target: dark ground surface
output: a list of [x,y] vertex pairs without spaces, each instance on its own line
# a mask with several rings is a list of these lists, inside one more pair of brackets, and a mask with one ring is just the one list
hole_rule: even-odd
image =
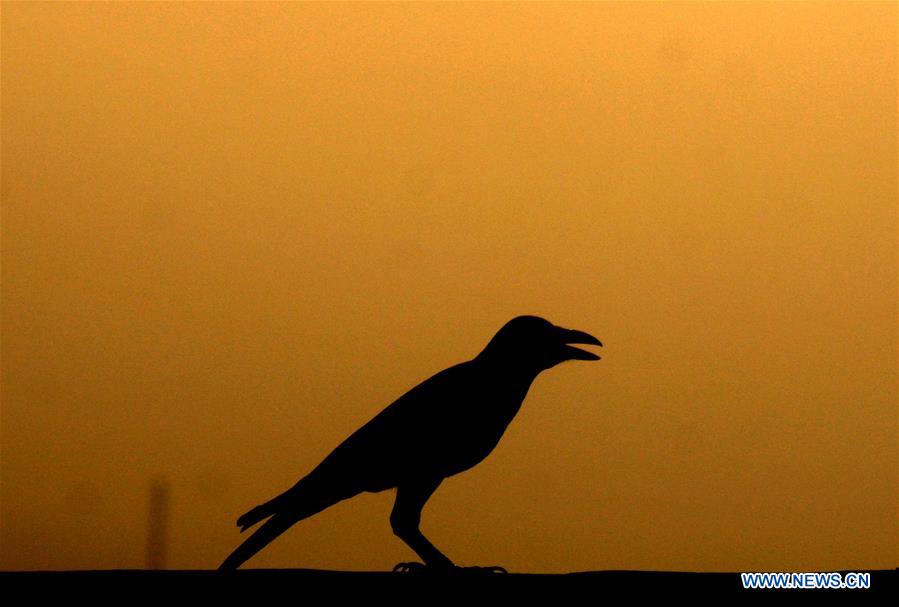
[[890,604],[897,596],[897,570],[871,571],[871,588],[866,590],[743,590],[739,573],[702,573],[610,571],[563,574],[488,574],[441,577],[383,572],[348,572],[286,569],[276,570],[247,569],[225,574],[212,571],[155,571],[133,570],[59,572],[0,572],[0,587],[4,596],[21,596],[33,600],[61,598],[67,601],[127,605],[133,600],[177,600],[179,605],[187,601],[222,601],[264,605],[277,602],[321,604],[343,599],[361,602],[426,604],[465,601],[515,603],[551,600],[561,604],[602,604],[614,597],[625,599],[630,596],[680,602],[684,599],[743,595],[771,599],[773,594],[806,599],[838,598],[852,600],[868,598],[887,599]]

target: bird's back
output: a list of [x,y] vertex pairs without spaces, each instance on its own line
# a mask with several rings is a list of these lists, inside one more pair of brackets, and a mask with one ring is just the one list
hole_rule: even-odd
[[441,371],[413,388],[392,403],[338,446],[307,478],[341,478],[356,484],[359,491],[379,491],[397,486],[403,479],[424,474],[441,474],[445,459],[449,456],[444,445],[451,434],[457,436],[456,429],[460,422],[458,415],[461,407],[471,399],[471,394],[477,383],[477,371],[469,361]]
[[447,477],[469,469],[484,459],[498,443],[510,421],[518,411],[533,378],[513,378],[480,364],[476,358],[445,369],[409,390],[349,437],[319,464],[301,483],[323,484],[348,495],[364,491],[375,492],[396,487],[406,481]]

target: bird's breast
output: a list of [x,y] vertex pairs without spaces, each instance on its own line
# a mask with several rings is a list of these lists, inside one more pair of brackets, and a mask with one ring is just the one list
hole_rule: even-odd
[[519,410],[527,390],[494,390],[486,389],[458,401],[442,422],[436,435],[440,438],[432,446],[443,455],[441,462],[444,474],[448,476],[464,471],[479,463],[490,454],[500,441],[508,426]]

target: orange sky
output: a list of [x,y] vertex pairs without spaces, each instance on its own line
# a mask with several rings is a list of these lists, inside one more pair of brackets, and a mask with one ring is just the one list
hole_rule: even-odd
[[[444,367],[474,356],[505,320],[526,312],[596,334],[606,343],[601,363],[564,365],[541,376],[497,450],[482,465],[443,484],[424,512],[423,530],[455,561],[530,571],[605,569],[768,570],[893,567],[897,562],[897,4],[310,4],[2,3],[2,498],[0,502],[0,565],[3,569],[143,567],[152,479],[164,479],[171,491],[168,565],[181,568],[213,568],[238,543],[235,516],[295,482],[346,436],[414,384]],[[414,555],[389,529],[390,493],[362,496],[302,522],[249,565],[383,570]]]

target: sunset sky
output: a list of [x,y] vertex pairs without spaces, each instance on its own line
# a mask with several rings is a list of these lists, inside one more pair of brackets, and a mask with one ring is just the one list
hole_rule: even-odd
[[[609,569],[795,571],[895,567],[899,562],[897,367],[897,3],[650,3],[514,4],[2,3],[2,27],[2,364],[0,432],[0,569],[144,568],[151,485],[169,488],[168,567],[213,568],[240,542],[235,517],[295,483],[347,436],[414,384],[476,354],[503,323],[518,314],[536,314],[603,339],[602,362],[564,364],[540,376],[497,450],[481,465],[444,483],[424,510],[422,530],[455,562],[545,572]],[[383,570],[415,556],[389,529],[392,493],[363,495],[300,523],[247,566]]]

